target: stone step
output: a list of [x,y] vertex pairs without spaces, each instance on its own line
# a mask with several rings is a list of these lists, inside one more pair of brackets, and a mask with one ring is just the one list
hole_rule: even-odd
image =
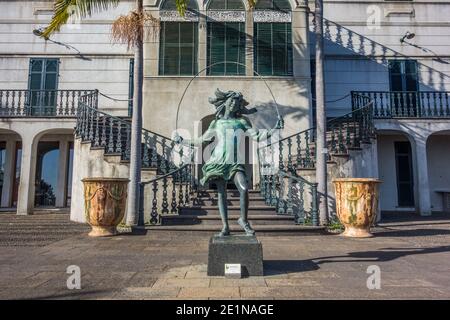
[[[195,197],[191,199],[194,200],[195,205],[206,206],[217,206],[218,204],[218,198],[216,197],[201,197],[195,198]],[[262,206],[266,205],[265,200],[262,196],[258,196],[254,195],[253,197],[249,197],[249,202],[251,206]],[[238,197],[230,196],[232,197],[227,197],[227,204],[230,206],[239,206],[240,202],[240,198]]]
[[[325,227],[320,226],[316,227],[312,226],[297,225],[291,224],[293,225],[255,225],[254,228],[256,232],[256,236],[288,236],[286,235],[298,236],[325,234]],[[156,231],[163,232],[184,232],[196,234],[201,233],[211,234],[212,235],[217,233],[221,230],[220,226],[210,225],[200,225],[188,226],[178,225],[176,226],[144,226],[145,230],[156,232]],[[239,226],[230,225],[231,234],[243,233],[242,228]]]
[[[172,225],[215,225],[219,227],[222,225],[221,219],[219,215],[214,216],[210,215],[203,216],[195,215],[166,215],[161,217],[161,222],[163,226]],[[252,225],[290,225],[294,224],[294,216],[268,215],[250,215],[249,220]],[[238,226],[237,221],[239,219],[239,215],[232,215],[228,217],[230,225]]]
[[[180,207],[180,215],[219,215],[219,210],[218,206],[193,206],[189,207]],[[275,208],[265,205],[260,206],[256,206],[250,205],[249,208],[249,216],[253,214],[264,215],[269,215],[276,214]],[[228,206],[228,213],[231,215],[235,214],[239,214],[240,210],[240,206]]]
[[[197,191],[196,195],[200,197],[217,198],[217,190],[209,189],[205,190],[201,190]],[[227,189],[227,197],[239,197],[239,191],[234,189]],[[253,190],[249,190],[249,199],[253,198],[254,197],[260,197],[261,195],[260,190],[251,189]]]

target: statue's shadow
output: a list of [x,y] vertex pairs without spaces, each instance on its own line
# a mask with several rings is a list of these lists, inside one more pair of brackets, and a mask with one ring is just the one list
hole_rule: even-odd
[[264,275],[266,276],[284,274],[305,272],[318,270],[319,266],[311,260],[264,260]]

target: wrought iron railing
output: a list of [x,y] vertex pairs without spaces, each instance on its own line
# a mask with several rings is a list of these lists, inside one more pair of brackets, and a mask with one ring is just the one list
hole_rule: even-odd
[[450,92],[440,91],[352,91],[352,109],[358,108],[362,97],[373,101],[373,114],[375,118],[391,118],[395,117],[402,118],[435,118],[450,117]]
[[76,117],[78,104],[81,97],[93,94],[97,91],[91,90],[0,90],[0,117]]
[[[110,115],[97,109],[98,100],[96,92],[86,95],[80,98],[79,102],[75,134],[84,141],[90,141],[93,148],[103,148],[106,155],[120,155],[122,159],[126,161],[130,160],[131,148],[131,123],[124,119]],[[159,174],[166,174],[178,168],[177,163],[180,164],[188,153],[184,147],[176,150],[174,141],[162,135],[143,129],[142,132],[142,168],[155,168]]]
[[[258,149],[260,176],[260,186],[261,192],[267,204],[276,208],[278,214],[294,215],[296,224],[307,224],[318,225],[317,184],[306,179],[299,170],[314,169],[316,160],[316,128],[311,128],[267,144]],[[357,108],[351,112],[344,115],[327,121],[326,141],[328,160],[337,155],[347,155],[349,150],[361,148],[361,143],[369,143],[375,136],[375,131],[373,119],[373,103],[370,98],[365,96],[354,96]]]
[[295,174],[279,170],[272,174],[273,167],[270,162],[260,161],[260,188],[261,194],[264,198],[266,204],[276,208],[277,213],[281,215],[289,215],[294,216],[295,223],[298,224],[318,226],[318,221],[317,184],[309,181]]
[[161,216],[179,214],[180,210],[183,206],[190,206],[192,203],[192,197],[196,184],[194,178],[195,165],[192,161],[166,174],[155,178],[151,180],[140,183],[140,200],[139,225],[157,225],[161,223]]
[[[375,131],[373,123],[373,117],[372,104],[369,98],[361,96],[359,102],[359,108],[342,116],[328,120],[327,123],[326,142],[328,151],[328,156],[331,160],[331,155],[347,154],[349,149],[360,148],[362,142],[369,142],[374,136]],[[289,172],[295,172],[302,169],[314,169],[315,165],[316,145],[316,128],[313,127],[260,147],[260,150],[269,154],[273,163],[277,163],[279,170]]]

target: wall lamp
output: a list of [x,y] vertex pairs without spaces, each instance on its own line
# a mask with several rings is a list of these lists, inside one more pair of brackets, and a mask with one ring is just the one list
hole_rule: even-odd
[[68,44],[50,39],[49,37],[43,35],[43,28],[33,29],[33,35],[42,38],[46,41],[48,41],[57,45],[59,45],[65,47],[66,49],[75,51],[77,55],[77,58],[87,61],[91,61],[91,59],[86,57],[76,48]]
[[412,33],[410,32],[408,30],[400,40],[400,43],[404,43],[405,41],[405,39],[408,39],[409,40],[414,38],[415,37],[415,33]]

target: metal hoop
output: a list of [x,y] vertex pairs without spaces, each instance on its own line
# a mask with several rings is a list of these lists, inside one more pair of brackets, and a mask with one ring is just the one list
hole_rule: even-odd
[[[181,105],[182,102],[188,89],[193,81],[203,72],[208,69],[209,69],[214,66],[222,64],[232,63],[236,65],[246,67],[246,65],[241,63],[232,61],[228,62],[227,61],[223,61],[221,62],[217,62],[210,65],[204,68],[198,72],[191,78],[183,92],[183,93],[177,107],[176,120],[176,125],[175,127],[177,131],[178,129],[178,123],[179,113]],[[260,74],[253,69],[253,72],[258,76],[260,80],[262,80],[269,91],[275,104],[276,111],[278,118],[281,118],[279,111],[279,107],[277,102],[271,89],[268,85],[266,81]]]

